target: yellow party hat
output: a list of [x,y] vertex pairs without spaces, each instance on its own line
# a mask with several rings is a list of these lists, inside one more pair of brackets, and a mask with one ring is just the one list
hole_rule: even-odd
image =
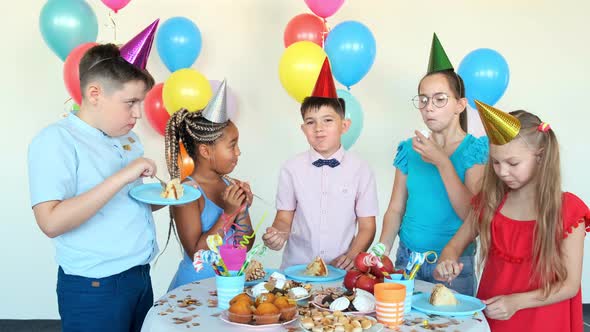
[[520,121],[515,117],[491,106],[474,99],[476,105],[482,122],[490,142],[496,145],[502,145],[508,143],[518,135],[521,127]]

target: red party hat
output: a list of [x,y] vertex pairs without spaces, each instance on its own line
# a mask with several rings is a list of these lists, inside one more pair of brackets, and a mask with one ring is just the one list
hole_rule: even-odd
[[313,97],[332,98],[336,99],[338,97],[335,86],[334,80],[332,75],[328,57],[326,57],[320,72],[311,96]]

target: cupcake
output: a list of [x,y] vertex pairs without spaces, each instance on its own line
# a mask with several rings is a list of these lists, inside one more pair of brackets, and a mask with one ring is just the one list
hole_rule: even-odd
[[264,302],[259,305],[256,309],[253,316],[255,321],[257,325],[261,325],[272,324],[276,323],[280,320],[281,313],[280,309],[272,303],[268,302]]
[[252,319],[252,311],[250,306],[247,302],[243,301],[236,301],[228,310],[228,317],[231,322],[241,323],[248,324]]

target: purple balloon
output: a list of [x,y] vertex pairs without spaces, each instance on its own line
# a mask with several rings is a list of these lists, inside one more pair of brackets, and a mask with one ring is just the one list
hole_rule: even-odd
[[[227,98],[226,102],[227,112],[230,119],[235,122],[238,117],[238,105],[237,98],[231,87],[228,84],[227,91]],[[215,95],[220,86],[222,82],[218,80],[209,80],[214,96]]]

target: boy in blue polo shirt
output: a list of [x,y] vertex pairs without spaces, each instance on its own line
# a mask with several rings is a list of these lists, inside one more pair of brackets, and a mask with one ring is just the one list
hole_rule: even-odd
[[149,263],[158,251],[151,206],[134,200],[128,194],[131,187],[142,183],[142,177],[153,176],[157,171],[153,161],[143,157],[143,148],[138,138],[131,130],[141,116],[142,101],[155,82],[148,72],[131,64],[121,57],[119,49],[113,44],[95,46],[86,53],[80,63],[80,82],[83,99],[79,111],[43,129],[30,144],[28,157],[31,203],[37,223],[43,232],[52,239],[56,248],[56,259],[59,266],[57,286],[58,305],[64,331],[139,331],[153,300]]

